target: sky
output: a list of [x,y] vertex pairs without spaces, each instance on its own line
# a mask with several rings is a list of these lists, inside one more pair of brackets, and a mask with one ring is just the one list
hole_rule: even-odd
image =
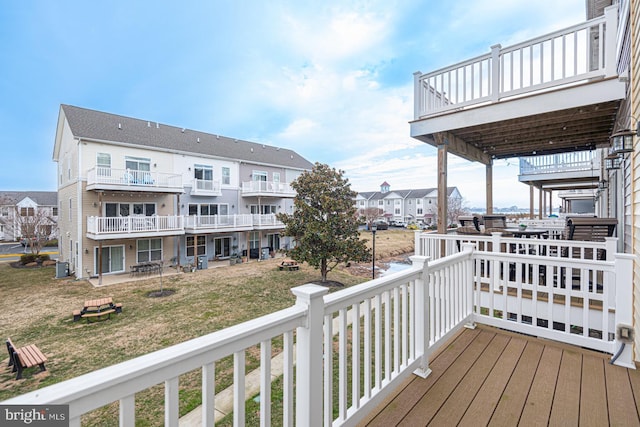
[[[320,162],[344,171],[354,191],[377,191],[383,181],[389,182],[392,190],[436,187],[437,149],[410,137],[409,121],[413,118],[413,73],[433,71],[489,52],[492,45],[500,44],[504,47],[585,21],[585,0],[566,0],[326,1],[269,0],[151,1],[0,0],[0,137],[4,158],[0,172],[0,190],[56,190],[56,166],[52,157],[59,106],[66,104],[292,149],[313,163]],[[485,166],[448,155],[448,185],[458,187],[467,207],[485,206]],[[498,160],[494,165],[494,205],[529,207],[529,188],[518,182],[518,159]]]

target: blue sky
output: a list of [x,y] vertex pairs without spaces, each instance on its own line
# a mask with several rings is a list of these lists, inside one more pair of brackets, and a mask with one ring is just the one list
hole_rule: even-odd
[[[413,108],[413,71],[427,72],[489,52],[491,46],[499,43],[505,46],[585,21],[584,0],[450,0],[445,2],[407,1],[328,1],[302,2],[293,0],[255,1],[25,1],[2,1],[0,16],[0,124],[4,161],[0,173],[0,190],[56,190],[56,168],[52,155],[59,105],[63,103],[293,149],[312,162],[319,161],[343,170],[356,191],[375,191],[384,180],[394,189],[436,187],[436,149],[408,137]],[[449,185],[458,186],[468,206],[484,206],[484,166],[449,156]],[[494,205],[528,207],[529,188],[517,182],[517,158],[494,164]]]

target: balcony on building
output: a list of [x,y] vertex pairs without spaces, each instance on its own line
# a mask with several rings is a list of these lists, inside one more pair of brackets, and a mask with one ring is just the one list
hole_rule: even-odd
[[220,181],[200,179],[193,179],[193,185],[191,189],[191,195],[196,196],[222,196]]
[[563,190],[574,189],[596,189],[601,178],[602,162],[602,154],[601,150],[569,152],[537,156],[519,157],[519,181],[543,189]]
[[287,183],[272,181],[250,181],[242,183],[241,195],[244,197],[266,197],[289,198],[294,198],[296,195],[296,191]]
[[248,214],[236,214],[232,215],[192,215],[184,217],[185,231],[188,234],[196,234],[224,232],[250,231],[254,229],[253,225],[254,215]]
[[253,226],[255,230],[278,229],[284,229],[285,227],[284,223],[278,220],[275,214],[252,214],[253,220]]
[[95,216],[87,217],[87,239],[100,240],[137,238],[181,235],[185,234],[184,221],[184,217],[175,215],[167,216],[154,215],[150,216],[138,215],[115,217],[97,217]]
[[178,193],[184,192],[182,180],[183,175],[159,172],[128,169],[116,169],[108,167],[101,167],[97,166],[88,170],[87,175],[87,190],[103,190],[120,191],[141,192]]

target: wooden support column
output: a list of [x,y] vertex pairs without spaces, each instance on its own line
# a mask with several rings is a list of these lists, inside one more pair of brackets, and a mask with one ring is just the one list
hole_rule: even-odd
[[[101,286],[102,284],[102,277],[103,273],[102,268],[102,240],[99,241],[98,256],[98,285]],[[102,216],[103,209],[102,202],[103,192],[99,192],[98,195],[99,199],[98,204],[99,214],[98,212],[98,217]],[[94,255],[92,252],[91,257],[93,261]]]
[[447,183],[447,155],[448,151],[445,143],[443,142],[438,146],[438,221],[438,233],[445,234],[447,229]]
[[[180,250],[180,246],[181,236],[176,236],[176,242],[177,240],[176,249],[176,263],[178,271],[180,271],[181,259]],[[177,208],[176,213],[177,211],[177,216],[181,216],[180,198],[180,194],[176,194],[176,203]]]
[[534,186],[530,184],[529,183],[530,195],[530,208],[529,219],[534,219]]
[[493,161],[489,162],[491,163],[486,164],[486,212],[488,215],[493,214],[493,178],[492,169]]
[[541,219],[542,219],[543,211],[543,206],[544,194],[542,188],[540,188],[539,191],[539,199],[538,218]]
[[551,190],[549,190],[549,205],[548,216],[551,216],[553,213],[553,191]]

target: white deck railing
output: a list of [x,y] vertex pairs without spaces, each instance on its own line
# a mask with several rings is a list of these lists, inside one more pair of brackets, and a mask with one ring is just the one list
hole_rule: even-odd
[[221,195],[221,185],[220,181],[209,180],[199,179],[194,179],[191,191],[191,194],[196,195]]
[[414,119],[418,119],[443,112],[500,100],[506,98],[560,86],[586,82],[590,79],[615,76],[616,52],[617,12],[615,7],[606,8],[604,16],[509,47],[493,46],[490,53],[426,74],[414,73]]
[[253,214],[253,224],[256,228],[273,227],[284,227],[284,223],[278,220],[275,214]]
[[570,152],[553,154],[540,156],[519,157],[519,175],[541,175],[554,174],[568,172],[593,172],[596,180],[599,177],[601,161],[599,156],[600,151],[581,151],[577,152]]
[[[411,374],[429,375],[428,356],[463,326],[479,322],[614,353],[620,347],[613,333],[617,324],[632,324],[632,281],[633,255],[611,254],[612,261],[553,257],[516,253],[477,251],[472,244],[463,244],[459,253],[431,262],[424,257],[413,257],[414,264],[410,269],[327,295],[328,289],[315,285],[303,285],[292,290],[298,299],[293,307],[8,400],[2,404],[69,404],[70,426],[79,426],[81,415],[112,402],[119,402],[121,426],[135,426],[135,394],[162,382],[165,389],[165,426],[177,426],[179,417],[178,384],[181,375],[197,369],[202,371],[202,425],[212,425],[214,418],[216,362],[224,357],[234,355],[234,425],[245,425],[245,382],[245,352],[255,346],[260,346],[260,416],[262,425],[270,425],[272,415],[284,426],[354,425],[393,391],[396,385]],[[276,338],[283,339],[283,414],[272,414],[271,380],[272,374],[271,343]],[[617,357],[616,364],[633,367],[630,345]]]
[[87,217],[87,233],[95,235],[111,235],[136,234],[154,232],[184,232],[183,220],[182,216],[155,216],[135,216],[113,217]]
[[129,169],[117,169],[106,167],[95,167],[88,170],[87,175],[87,186],[90,188],[103,188],[107,189],[112,188],[133,188],[177,190],[182,191],[183,187],[182,180],[182,175],[158,172],[133,170]]
[[289,183],[270,181],[249,181],[242,183],[242,189],[241,191],[243,195],[260,195],[283,196],[295,197],[296,192]]
[[218,229],[229,230],[240,229],[244,230],[248,228],[251,229],[253,226],[253,215],[249,214],[234,214],[232,215],[215,215],[197,216],[195,215],[185,216],[185,229],[190,230],[220,230]]

